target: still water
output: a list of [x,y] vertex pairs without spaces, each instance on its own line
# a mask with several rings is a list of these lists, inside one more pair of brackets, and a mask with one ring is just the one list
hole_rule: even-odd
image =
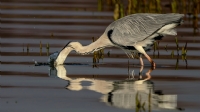
[[[134,112],[173,112],[177,111],[194,112],[199,112],[200,108],[200,85],[199,46],[200,41],[199,34],[193,34],[193,30],[191,17],[186,15],[184,24],[178,28],[178,38],[179,51],[177,51],[177,46],[175,41],[175,37],[167,36],[161,40],[154,51],[154,47],[148,54],[153,58],[157,65],[156,69],[152,70],[148,61],[144,59],[145,67],[140,67],[138,59],[129,59],[122,50],[115,48],[106,48],[100,56],[100,54],[80,56],[74,52],[70,53],[64,65],[53,67],[47,66],[48,55],[56,51],[60,51],[65,44],[72,40],[81,42],[84,45],[90,44],[95,36],[95,39],[102,34],[107,25],[113,21],[113,10],[106,6],[102,12],[97,11],[97,1],[89,0],[83,2],[80,0],[56,1],[50,0],[49,2],[33,0],[29,1],[20,0],[20,2],[2,0],[1,5],[1,52],[0,97],[0,112],[84,112]],[[187,52],[186,57],[182,57],[183,49],[187,45]],[[37,61],[41,65],[34,66]],[[162,3],[169,3],[165,1]]]

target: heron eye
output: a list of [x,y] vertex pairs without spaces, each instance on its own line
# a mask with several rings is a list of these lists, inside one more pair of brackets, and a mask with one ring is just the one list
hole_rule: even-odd
[[113,30],[112,29],[108,31],[107,36],[110,38],[112,34]]

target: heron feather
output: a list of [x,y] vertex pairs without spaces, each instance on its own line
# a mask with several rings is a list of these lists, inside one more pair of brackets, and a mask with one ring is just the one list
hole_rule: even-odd
[[[133,14],[120,19],[112,23],[106,28],[105,33],[107,33],[111,28],[113,31],[111,37],[110,37],[113,41],[115,43],[119,45],[128,46],[133,46],[137,43],[142,41],[150,37],[153,39],[154,34],[158,32],[157,31],[166,25],[173,23],[177,23],[178,24],[180,23],[180,19],[185,15],[181,14],[173,14],[175,13],[167,14],[154,14],[142,13],[140,14]],[[152,42],[148,40],[149,41],[145,43],[147,44],[152,43]],[[156,34],[155,36],[157,36]]]

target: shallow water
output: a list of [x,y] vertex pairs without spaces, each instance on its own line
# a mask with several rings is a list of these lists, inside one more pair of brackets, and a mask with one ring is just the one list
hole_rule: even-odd
[[[35,62],[42,63],[47,63],[48,55],[54,52],[61,50],[63,46],[71,40],[78,41],[85,45],[92,43],[92,37],[96,38],[101,35],[108,24],[113,21],[112,13],[106,5],[104,12],[97,12],[97,1],[87,0],[84,2],[71,0],[65,1],[49,1],[49,3],[44,1],[38,4],[32,1],[22,1],[18,3],[3,0],[1,6],[2,11],[1,38],[1,63],[0,86],[0,112],[64,112],[68,111],[73,112],[100,112],[104,111],[115,112],[133,111],[137,112],[141,111],[158,112],[173,112],[177,111],[196,112],[200,111],[200,92],[198,88],[200,87],[199,43],[199,34],[194,36],[193,33],[192,23],[186,17],[186,22],[178,28],[178,39],[180,50],[178,59],[177,56],[175,37],[171,36],[164,37],[156,51],[152,50],[148,53],[154,60],[157,66],[155,70],[152,70],[149,62],[144,58],[145,67],[141,68],[138,59],[130,59],[125,55],[123,51],[117,48],[106,48],[104,51],[103,59],[99,59],[99,63],[93,63],[93,54],[84,56],[80,56],[73,51],[69,56],[65,62],[64,66],[57,66],[55,69],[47,65],[35,66]],[[181,59],[181,50],[185,45],[187,40],[187,62]],[[50,47],[48,53],[46,47],[48,42]],[[170,56],[172,51],[174,51],[174,57]],[[40,41],[42,46],[40,50]]]

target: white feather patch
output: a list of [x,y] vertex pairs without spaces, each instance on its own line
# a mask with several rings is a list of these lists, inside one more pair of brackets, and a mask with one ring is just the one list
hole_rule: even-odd
[[159,30],[158,33],[165,35],[177,35],[177,33],[175,29],[174,28],[178,25],[175,23],[170,24],[166,25]]

